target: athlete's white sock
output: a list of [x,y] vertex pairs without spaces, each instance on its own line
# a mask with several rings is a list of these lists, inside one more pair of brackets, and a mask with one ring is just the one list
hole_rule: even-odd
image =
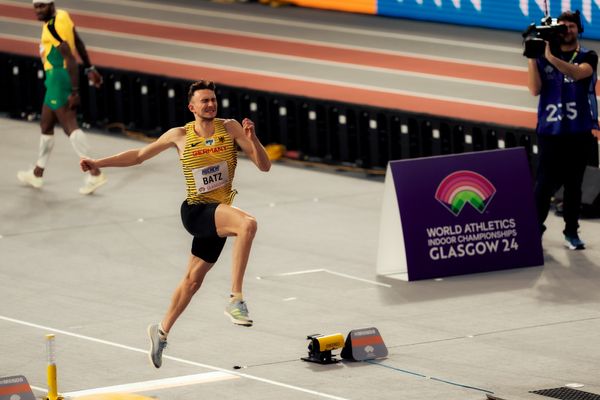
[[230,302],[239,301],[243,301],[243,296],[242,292],[232,292],[230,295]]
[[76,129],[70,134],[69,139],[73,148],[78,155],[83,158],[89,158],[89,153],[90,147],[87,140],[85,133],[80,129]]
[[158,329],[159,337],[164,340],[168,339],[167,338],[168,332],[166,332],[162,326],[162,322],[160,323],[159,324]]
[[55,143],[54,135],[50,135],[42,134],[40,138],[38,158],[36,165],[41,168],[44,169],[46,165],[50,155]]

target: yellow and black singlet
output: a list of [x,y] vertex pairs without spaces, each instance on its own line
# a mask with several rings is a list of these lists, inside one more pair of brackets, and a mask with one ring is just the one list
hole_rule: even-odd
[[182,166],[187,186],[187,204],[218,203],[231,204],[236,193],[232,188],[232,184],[237,164],[237,152],[236,145],[233,139],[227,132],[224,126],[224,120],[214,118],[214,134],[208,138],[201,137],[194,132],[194,121],[185,124],[186,133],[185,146],[181,159]]
[[66,68],[66,62],[57,47],[64,41],[67,42],[73,54],[75,54],[75,47],[74,24],[69,15],[65,10],[58,9],[54,17],[44,24],[41,37],[40,46],[40,53],[44,66],[44,70],[48,71],[54,68]]

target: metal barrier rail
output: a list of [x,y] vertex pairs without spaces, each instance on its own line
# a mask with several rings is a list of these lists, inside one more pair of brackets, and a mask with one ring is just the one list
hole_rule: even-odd
[[[280,143],[302,160],[372,170],[384,170],[389,160],[402,159],[524,146],[532,166],[537,155],[536,136],[532,130],[484,124],[381,108],[237,88],[218,84],[217,93],[221,117],[240,119],[247,117],[255,122],[259,137],[263,143]],[[187,106],[187,91],[191,81],[115,69],[101,68],[105,83],[99,89],[81,84],[81,98],[80,117],[83,125],[104,129],[119,126],[126,130],[141,132],[150,137],[157,137],[172,126],[180,126],[191,119]],[[0,97],[0,112],[6,112],[13,118],[38,119],[44,94],[43,73],[39,59],[0,52],[0,85],[7,89],[6,95]],[[82,73],[80,82],[88,80]]]

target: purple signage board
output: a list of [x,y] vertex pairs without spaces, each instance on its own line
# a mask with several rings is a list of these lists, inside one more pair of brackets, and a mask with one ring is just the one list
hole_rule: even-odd
[[[378,273],[387,275],[400,274],[409,281],[514,268],[543,265],[543,254],[533,198],[532,183],[525,150],[521,148],[506,149],[417,159],[393,161],[389,163],[386,178],[378,260]],[[399,227],[394,227],[394,220],[398,222]]]

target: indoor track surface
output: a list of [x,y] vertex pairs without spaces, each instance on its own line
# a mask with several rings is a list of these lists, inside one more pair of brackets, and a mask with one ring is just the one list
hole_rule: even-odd
[[[230,287],[231,238],[227,243],[222,256],[171,333],[162,368],[158,371],[148,363],[146,325],[160,321],[172,292],[184,273],[192,239],[180,224],[179,207],[184,197],[184,182],[176,152],[166,152],[138,167],[106,170],[109,182],[90,197],[77,193],[83,177],[67,137],[59,133],[42,190],[20,186],[15,173],[33,163],[39,137],[37,124],[2,118],[0,132],[0,198],[0,283],[2,298],[0,305],[0,376],[25,375],[39,396],[46,387],[45,334],[56,334],[59,391],[75,397],[98,392],[132,392],[160,399],[393,399],[436,399],[458,400],[485,399],[488,392],[511,399],[544,398],[527,392],[580,382],[585,390],[600,393],[598,382],[600,313],[600,226],[598,220],[581,220],[582,237],[588,244],[586,251],[572,252],[562,246],[562,220],[551,214],[544,240],[545,266],[411,282],[380,278],[375,272],[383,182],[274,163],[270,173],[260,173],[247,159],[240,159],[235,186],[239,191],[235,204],[256,216],[259,226],[245,280],[245,293],[255,325],[250,328],[234,326],[223,314]],[[333,365],[319,365],[299,360],[308,353],[306,335],[340,333],[345,337],[350,330],[376,326],[389,350],[388,358],[367,362],[344,362]],[[143,144],[134,140],[103,134],[90,134],[95,156],[102,156]]]
[[[581,235],[589,249],[573,253],[562,246],[562,220],[551,213],[543,241],[545,266],[404,283],[375,273],[383,180],[277,162],[268,174],[259,172],[247,159],[240,159],[236,176],[236,205],[256,216],[259,226],[245,280],[245,294],[255,326],[248,328],[235,326],[222,314],[229,296],[232,238],[194,299],[171,332],[162,368],[157,370],[148,362],[146,326],[160,321],[185,270],[192,240],[180,223],[179,208],[186,194],[176,151],[164,153],[139,167],[106,170],[109,182],[90,197],[77,193],[84,179],[68,139],[57,129],[57,141],[40,191],[20,185],[15,175],[35,162],[39,138],[39,123],[1,118],[0,123],[0,377],[25,375],[38,397],[47,393],[45,334],[56,334],[59,391],[74,399],[96,394],[110,400],[108,393],[131,393],[163,400],[231,399],[260,400],[333,399],[482,400],[489,396],[510,400],[548,399],[528,391],[570,386],[600,394],[598,333],[600,329],[600,220],[581,220]],[[69,9],[97,65],[196,79],[212,79],[222,84],[429,113],[442,116],[528,127],[533,127],[537,102],[526,90],[526,68],[518,32],[504,32],[293,8],[272,9],[255,4],[220,4],[191,0],[56,0]],[[299,360],[308,353],[306,335],[341,333],[344,337],[353,329],[377,327],[389,352],[387,359],[320,365]],[[28,0],[0,0],[0,49],[35,56],[40,30]],[[104,156],[144,144],[118,135],[89,132],[94,156]],[[598,51],[597,41],[586,45]]]

